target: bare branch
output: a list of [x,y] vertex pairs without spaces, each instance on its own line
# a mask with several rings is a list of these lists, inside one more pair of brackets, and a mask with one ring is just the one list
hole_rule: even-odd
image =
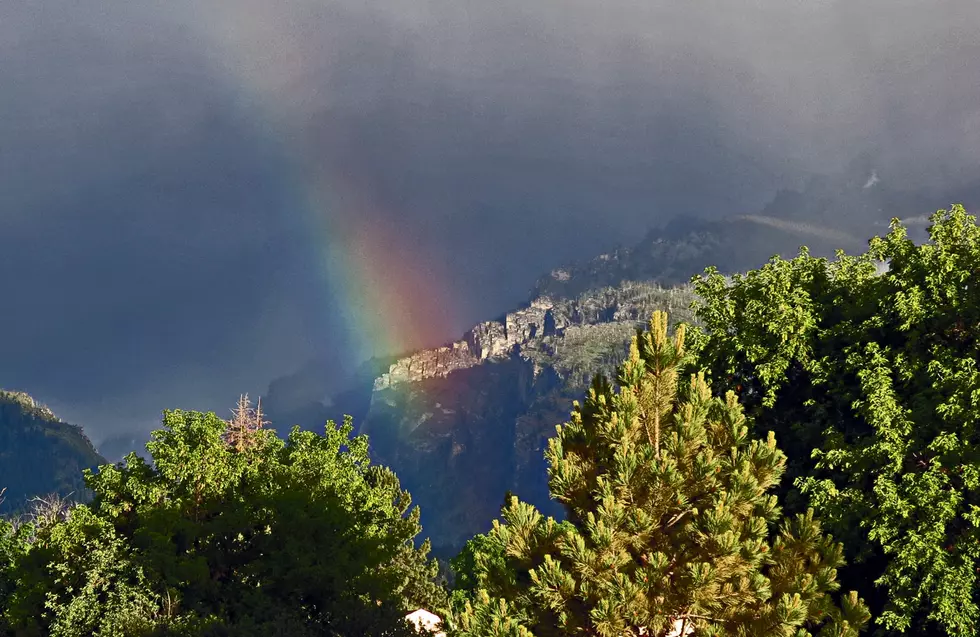
[[227,443],[239,453],[255,444],[257,432],[270,423],[264,420],[261,408],[261,398],[256,408],[252,408],[247,394],[242,394],[236,406],[232,411],[233,417],[226,422],[227,428],[224,438]]

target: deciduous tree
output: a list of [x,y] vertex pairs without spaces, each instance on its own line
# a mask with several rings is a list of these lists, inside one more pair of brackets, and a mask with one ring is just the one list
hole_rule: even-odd
[[870,600],[879,628],[891,631],[972,636],[980,631],[980,330],[980,227],[961,205],[932,215],[928,243],[916,246],[896,219],[886,237],[872,239],[868,253],[857,257],[839,254],[835,260],[816,259],[804,251],[792,261],[775,258],[761,269],[728,279],[710,270],[695,283],[701,301],[697,313],[708,334],[695,340],[696,347],[720,388],[737,391],[759,431],[774,430],[788,445],[790,479],[800,491],[790,501],[797,507],[813,506],[844,545],[855,568],[842,571],[842,579]]
[[227,436],[228,424],[212,414],[171,410],[148,446],[152,464],[131,453],[121,465],[107,465],[86,478],[95,495],[90,504],[73,507],[65,518],[38,525],[35,540],[18,565],[18,584],[7,613],[16,635],[400,635],[414,634],[402,618],[417,607],[440,608],[444,594],[435,583],[436,563],[427,558],[428,542],[417,548],[413,541],[420,530],[418,512],[390,469],[369,464],[367,439],[351,436],[352,425],[328,423],[323,435],[294,429],[285,442],[261,427],[250,431],[247,445]]

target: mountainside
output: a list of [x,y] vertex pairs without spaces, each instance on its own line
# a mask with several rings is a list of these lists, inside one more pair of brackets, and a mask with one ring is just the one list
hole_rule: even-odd
[[918,216],[931,208],[927,200],[886,189],[869,166],[847,176],[813,179],[802,192],[783,191],[760,212],[713,220],[680,218],[648,233],[637,245],[554,270],[537,282],[529,303],[497,320],[478,324],[454,343],[385,361],[374,360],[361,369],[345,390],[321,400],[329,388],[317,382],[313,369],[273,384],[264,405],[280,430],[293,423],[319,428],[326,419],[352,414],[359,432],[369,434],[374,459],[393,468],[421,507],[424,532],[443,556],[453,554],[468,537],[488,529],[508,489],[550,514],[559,515],[559,508],[549,500],[543,449],[595,373],[611,374],[624,355],[629,338],[655,309],[666,309],[674,321],[691,320],[689,279],[711,264],[728,274],[758,267],[776,253],[790,258],[805,244],[813,255],[831,256],[836,249],[863,252],[868,238],[884,231],[890,217]]
[[377,460],[394,468],[422,508],[423,526],[437,548],[457,549],[469,536],[487,529],[509,489],[557,516],[561,511],[549,501],[543,453],[547,439],[554,434],[555,425],[565,421],[572,404],[596,372],[612,373],[624,354],[630,338],[656,309],[669,309],[676,319],[689,318],[687,310],[693,298],[689,288],[665,289],[652,284],[627,283],[615,288],[600,289],[571,300],[536,299],[526,308],[507,314],[502,320],[479,324],[456,343],[396,360],[375,382],[369,409],[360,421],[359,432],[368,434]]
[[18,510],[33,497],[55,493],[65,496],[72,494],[74,498],[85,497],[85,488],[81,473],[83,469],[96,467],[105,462],[79,427],[62,422],[52,412],[25,393],[0,390],[0,488],[6,487],[5,499],[0,506],[0,512],[5,513]]

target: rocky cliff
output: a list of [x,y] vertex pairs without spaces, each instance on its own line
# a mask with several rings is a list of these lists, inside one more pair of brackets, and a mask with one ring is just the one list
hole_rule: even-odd
[[617,286],[588,291],[575,298],[554,300],[545,296],[534,299],[527,307],[507,314],[502,320],[480,323],[458,340],[442,347],[420,351],[398,359],[374,381],[373,391],[378,392],[393,388],[402,383],[412,383],[439,377],[487,363],[504,361],[515,355],[528,360],[542,362],[542,347],[553,347],[567,336],[574,340],[581,340],[583,334],[593,333],[600,339],[599,332],[590,332],[586,327],[612,324],[633,325],[644,320],[663,304],[686,314],[691,298],[690,290],[685,286],[666,289],[651,283],[621,282]]
[[502,321],[492,321],[481,323],[465,334],[462,339],[443,347],[421,351],[398,360],[374,382],[374,391],[380,391],[407,382],[417,382],[427,379],[447,376],[451,373],[470,368],[485,362],[502,360],[519,351],[521,347],[536,338],[555,331],[555,304],[546,297],[536,299],[526,308],[507,314]]

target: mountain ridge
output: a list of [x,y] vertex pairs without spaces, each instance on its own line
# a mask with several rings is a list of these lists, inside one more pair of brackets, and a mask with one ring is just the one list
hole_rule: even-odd
[[80,427],[62,421],[47,407],[25,392],[0,389],[0,488],[6,487],[5,498],[0,504],[0,512],[10,513],[25,509],[31,498],[56,494],[63,497],[72,496],[76,499],[86,499],[87,493],[82,474],[83,469],[94,468],[106,462]]

